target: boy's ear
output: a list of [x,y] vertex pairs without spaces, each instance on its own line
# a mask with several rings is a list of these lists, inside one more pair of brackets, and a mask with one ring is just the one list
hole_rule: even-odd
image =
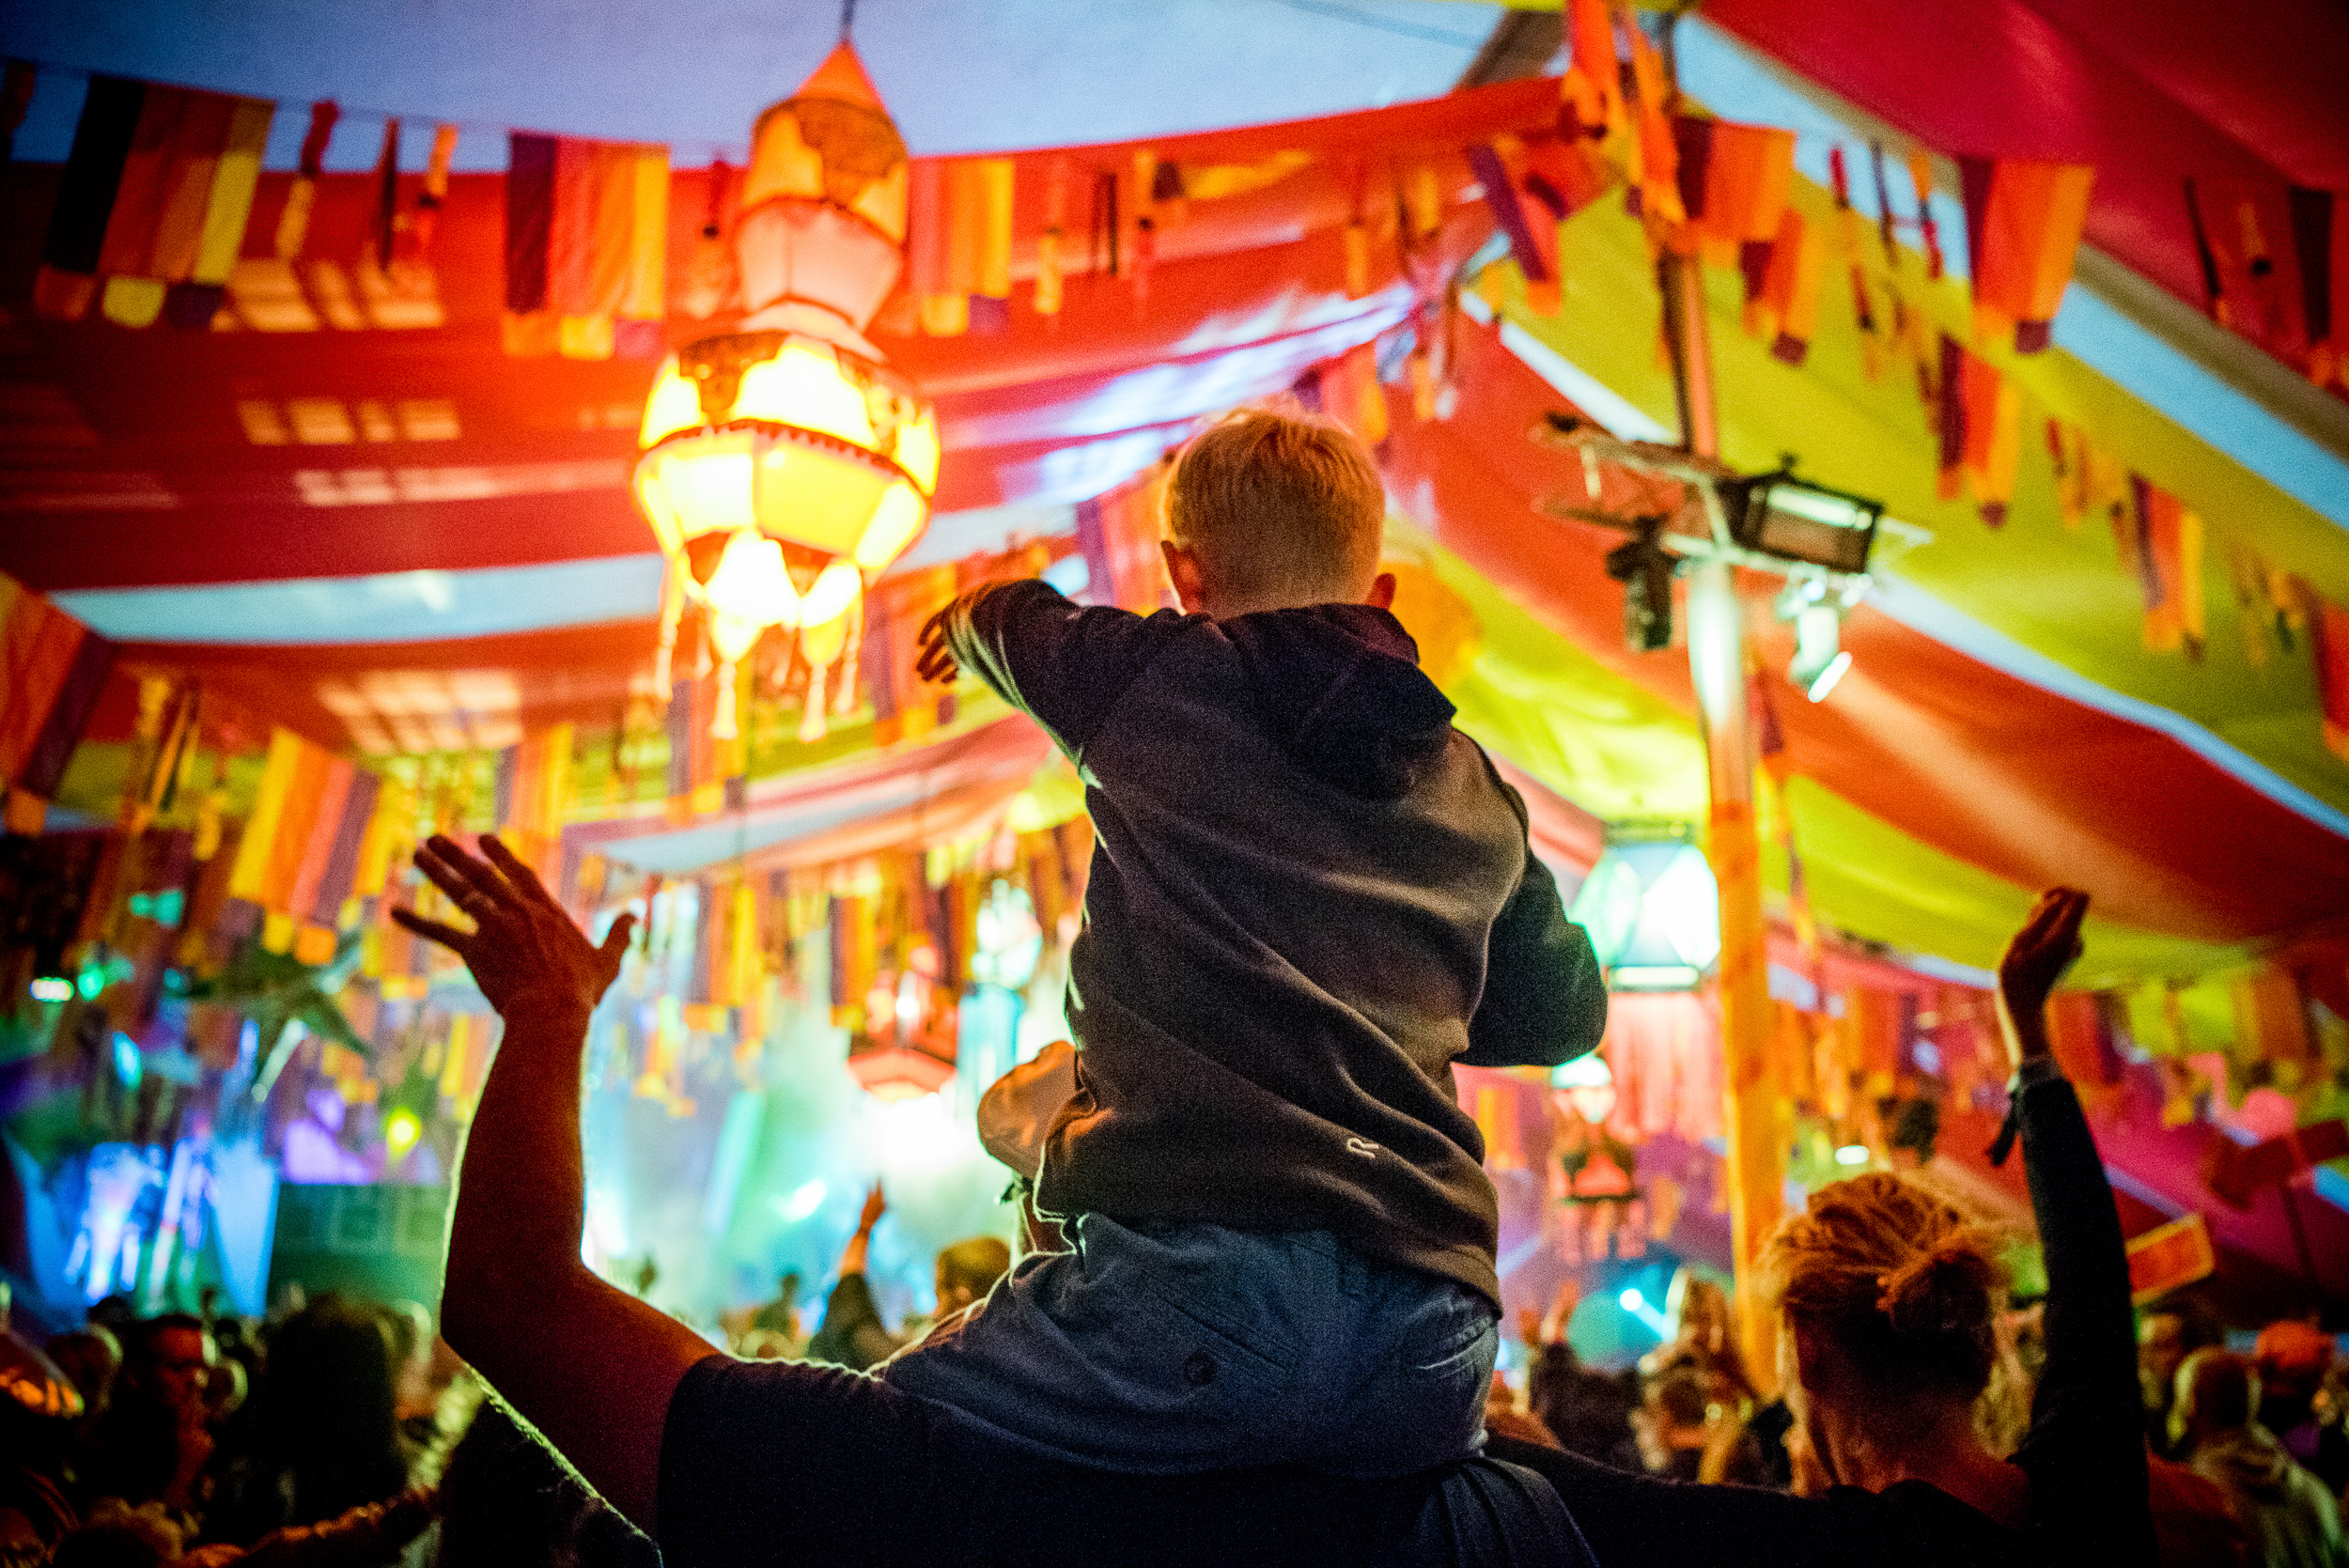
[[1168,540],[1160,540],[1160,548],[1169,579],[1183,611],[1189,613],[1204,613],[1204,578],[1195,551]]
[[1395,575],[1392,572],[1380,572],[1375,579],[1362,602],[1369,607],[1384,610],[1390,609],[1394,599],[1397,584]]

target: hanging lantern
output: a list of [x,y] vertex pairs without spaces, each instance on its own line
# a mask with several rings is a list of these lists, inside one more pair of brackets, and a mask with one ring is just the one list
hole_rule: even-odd
[[1672,991],[1696,988],[1718,957],[1720,946],[1718,889],[1710,867],[1687,824],[1635,824],[1610,826],[1601,856],[1575,896],[1568,917],[1587,929],[1610,988],[1625,991]]
[[633,483],[636,497],[670,564],[658,684],[665,690],[677,620],[689,598],[705,606],[723,680],[717,734],[732,736],[732,667],[770,626],[796,631],[811,675],[805,738],[821,736],[826,672],[851,646],[850,629],[865,587],[926,529],[940,460],[936,419],[914,387],[862,333],[903,270],[910,166],[905,147],[853,52],[844,42],[792,98],[769,109],[756,122],[736,233],[745,316],[735,331],[686,345],[664,365],[646,405]]

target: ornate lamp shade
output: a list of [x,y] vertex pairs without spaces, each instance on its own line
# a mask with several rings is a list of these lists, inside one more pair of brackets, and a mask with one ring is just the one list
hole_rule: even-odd
[[718,734],[733,734],[731,667],[770,626],[795,630],[813,675],[803,737],[821,735],[823,673],[848,648],[863,588],[926,529],[940,460],[936,419],[916,390],[862,334],[902,271],[910,167],[905,147],[853,53],[844,43],[792,98],[768,110],[757,122],[736,235],[746,315],[736,331],[687,345],[664,365],[646,406],[633,484],[637,499],[671,565],[661,682],[684,599],[702,601],[723,670]]
[[1623,824],[1610,829],[1605,848],[1573,901],[1569,916],[1588,931],[1611,989],[1627,991],[1694,990],[1718,957],[1720,945],[1718,887],[1708,863],[1685,824]]

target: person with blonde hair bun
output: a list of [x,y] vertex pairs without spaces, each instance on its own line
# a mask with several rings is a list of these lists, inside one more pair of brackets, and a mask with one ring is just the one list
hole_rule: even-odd
[[2019,1136],[2046,1270],[2046,1354],[2028,1432],[2011,1457],[1991,1452],[1975,1422],[1975,1405],[1991,1378],[2007,1281],[1992,1235],[1922,1184],[1899,1174],[1870,1173],[1824,1186],[1769,1240],[1763,1274],[1780,1307],[1780,1373],[1797,1424],[1790,1436],[1800,1496],[1621,1476],[1566,1454],[1540,1455],[1496,1437],[1491,1452],[1548,1475],[1608,1568],[1887,1563],[1971,1568],[2008,1564],[2151,1565],[2155,1560],[2126,1258],[2109,1187],[2078,1101],[2056,1064],[2043,1015],[2055,982],[2077,955],[2088,895],[2058,888],[2040,900],[2000,963],[1999,1005],[2015,1072],[2009,1118],[1994,1160]]

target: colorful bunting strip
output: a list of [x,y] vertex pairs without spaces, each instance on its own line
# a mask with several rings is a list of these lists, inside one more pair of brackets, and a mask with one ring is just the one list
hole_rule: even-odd
[[509,137],[506,215],[505,347],[509,355],[592,359],[657,357],[664,346],[669,187],[668,148],[663,145],[606,142],[514,132]]
[[495,819],[504,841],[551,886],[560,877],[561,831],[573,796],[573,725],[566,721],[499,752],[495,783]]
[[140,329],[162,318],[185,330],[209,329],[241,244],[274,105],[268,101],[94,76],[77,130],[36,281],[36,309],[54,318],[80,319],[95,301],[108,320]]
[[7,684],[0,691],[0,787],[6,790],[8,831],[38,831],[45,813],[42,803],[54,797],[72,752],[112,671],[117,645],[11,580],[0,576],[0,668]]
[[909,186],[908,288],[915,302],[920,330],[931,336],[956,336],[975,329],[999,329],[1008,323],[1002,305],[1009,298],[1015,163],[1008,158],[923,160],[913,163]]
[[380,893],[388,859],[383,841],[398,828],[378,818],[407,808],[405,791],[386,791],[379,775],[282,728],[273,730],[254,807],[237,848],[226,895],[257,907],[263,918],[263,945],[273,952],[289,952],[303,963],[319,964],[333,958],[347,903],[353,897]]

